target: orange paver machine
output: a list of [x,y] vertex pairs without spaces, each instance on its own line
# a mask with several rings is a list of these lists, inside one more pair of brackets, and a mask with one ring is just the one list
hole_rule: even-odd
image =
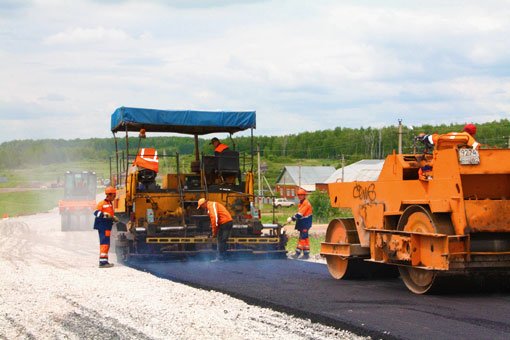
[[[286,257],[285,245],[287,238],[281,225],[277,223],[262,223],[259,210],[255,206],[253,166],[253,130],[255,126],[255,111],[197,111],[163,110],[121,107],[112,114],[112,125],[116,146],[117,175],[111,181],[117,186],[117,197],[115,201],[116,214],[127,224],[116,224],[114,239],[119,260],[127,262],[137,259],[164,259],[174,257],[209,256],[216,251],[216,238],[212,236],[209,214],[196,206],[201,197],[223,204],[232,215],[233,227],[228,242],[228,256],[249,256]],[[154,148],[146,148],[140,144],[146,133],[175,133],[193,136],[194,145],[193,154],[188,156],[185,167],[183,157],[177,152],[173,155],[165,155],[164,149],[159,152]],[[199,136],[220,133],[231,134],[251,129],[250,152],[249,157],[242,157],[231,138],[229,149],[214,155],[200,154]],[[125,132],[126,158],[120,158],[116,132]],[[130,153],[128,132],[139,132],[138,145],[130,146],[136,152]],[[150,139],[150,143],[157,143],[156,139]],[[245,166],[248,161],[251,167]]]
[[414,154],[390,154],[385,161],[377,181],[333,183],[327,185],[332,207],[351,208],[353,217],[332,220],[328,227],[325,241],[321,245],[321,254],[326,257],[329,271],[335,279],[372,275],[376,273],[390,273],[397,266],[403,281],[412,292],[419,294],[436,291],[456,283],[461,283],[468,277],[494,278],[507,280],[510,272],[510,149],[474,149],[465,146],[466,141],[463,136],[444,135],[439,137],[432,153]]

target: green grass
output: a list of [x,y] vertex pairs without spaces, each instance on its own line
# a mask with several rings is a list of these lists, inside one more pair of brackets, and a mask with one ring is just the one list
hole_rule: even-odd
[[63,189],[57,189],[31,190],[27,191],[13,192],[0,193],[0,217],[3,217],[6,213],[8,216],[27,215],[47,211],[58,206],[58,202],[63,196]]
[[[274,215],[276,223],[285,224],[288,217],[292,216],[292,215],[296,214],[297,210],[297,206],[292,207],[286,207],[274,208]],[[261,210],[262,216],[262,223],[273,223],[273,210],[272,206],[268,204],[264,204]]]
[[0,177],[7,177],[7,182],[0,183],[0,188],[17,188],[21,187],[26,188],[32,187],[37,188],[44,186],[50,187],[52,184],[56,184],[58,180],[62,183],[66,171],[93,171],[97,173],[98,178],[109,178],[109,163],[107,159],[103,162],[95,161],[73,162],[46,165],[20,169],[0,169]]
[[[322,236],[316,235],[310,235],[309,240],[310,238],[310,253],[311,255],[315,255],[320,253],[320,244],[322,241],[323,243],[325,238],[323,234]],[[288,242],[286,246],[286,250],[291,253],[292,253],[296,250],[297,240],[298,242],[298,237],[294,236],[293,237],[289,237]]]

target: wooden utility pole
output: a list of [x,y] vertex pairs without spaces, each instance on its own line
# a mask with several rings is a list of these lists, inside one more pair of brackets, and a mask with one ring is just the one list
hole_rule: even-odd
[[298,184],[301,189],[301,165],[299,162],[299,175]]
[[272,190],[272,189],[266,177],[264,175],[262,176],[265,181],[266,184],[271,194],[271,196],[275,196],[273,191]]
[[398,129],[398,154],[402,154],[402,134],[403,136],[402,127],[402,119],[398,119],[398,124],[399,122]]
[[344,175],[345,161],[343,153],[341,156],[341,161],[342,173],[342,177],[341,182],[344,182]]
[[378,156],[379,159],[382,159],[382,128],[380,128],[379,131],[379,135]]

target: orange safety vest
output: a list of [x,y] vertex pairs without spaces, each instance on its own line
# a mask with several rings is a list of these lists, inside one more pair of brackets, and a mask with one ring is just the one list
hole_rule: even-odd
[[219,225],[229,222],[233,220],[230,213],[228,211],[223,205],[217,202],[207,201],[207,208],[211,223],[213,237],[217,235]]
[[104,214],[107,213],[112,217],[114,216],[114,207],[112,202],[106,199],[104,199],[98,203],[96,209],[94,213],[95,218],[94,223],[94,229],[101,230],[105,230],[109,232],[112,229],[113,221],[112,219],[108,219],[104,217]]
[[157,153],[157,151],[153,148],[141,148],[139,151],[137,156],[133,164],[136,166],[151,170],[158,172],[159,168],[159,159]]
[[112,202],[105,199],[105,200],[100,201],[97,205],[96,210],[97,210],[103,213],[107,213],[111,216],[113,217],[114,215],[114,209],[113,204]]
[[226,144],[221,143],[217,145],[214,151],[215,152],[220,153],[229,148],[228,147]]
[[305,218],[313,214],[313,209],[309,201],[306,198],[298,204],[298,212],[296,215],[297,218]]

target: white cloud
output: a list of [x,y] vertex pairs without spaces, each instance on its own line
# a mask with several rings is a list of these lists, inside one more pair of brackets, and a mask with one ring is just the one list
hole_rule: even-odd
[[110,42],[125,41],[129,39],[128,34],[120,29],[99,27],[93,28],[84,28],[78,27],[57,33],[46,38],[42,41],[46,44],[52,45],[57,44],[83,44],[101,42]]
[[[438,123],[508,116],[510,105],[510,59],[506,42],[510,32],[509,7],[503,2],[454,1],[450,2],[430,1],[426,5],[397,1],[382,2],[368,1],[248,1],[240,3],[228,0],[219,3],[147,1],[98,1],[78,0],[70,2],[40,0],[24,4],[12,17],[12,10],[1,12],[0,53],[0,142],[12,138],[3,109],[8,104],[10,112],[22,112],[17,121],[22,125],[34,124],[24,120],[38,113],[64,117],[67,125],[84,127],[72,132],[82,138],[109,135],[108,126],[110,115],[118,105],[173,109],[192,109],[257,110],[258,134],[283,134],[339,126],[358,127],[396,124],[397,118],[404,118],[407,124]],[[28,138],[37,138],[36,130],[26,134]],[[55,130],[56,138],[64,136],[64,131]],[[36,123],[44,127],[45,119]]]

